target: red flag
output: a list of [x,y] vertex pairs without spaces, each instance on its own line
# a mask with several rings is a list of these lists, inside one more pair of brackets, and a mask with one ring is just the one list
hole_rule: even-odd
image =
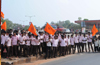
[[56,31],[54,28],[47,23],[44,30],[50,34],[54,35]]
[[6,21],[1,25],[1,29],[4,29],[6,32],[7,24],[6,26]]
[[98,30],[95,25],[93,25],[92,32],[92,36],[94,36],[98,31]]
[[4,17],[4,13],[2,12],[1,12],[1,17],[5,18]]
[[37,36],[36,29],[32,23],[31,24],[28,30],[29,31],[35,35]]

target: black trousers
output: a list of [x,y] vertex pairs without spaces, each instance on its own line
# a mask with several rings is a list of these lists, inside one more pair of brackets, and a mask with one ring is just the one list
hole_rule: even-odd
[[27,46],[26,44],[25,48],[24,52],[25,50],[25,56],[30,56],[31,54],[31,46]]
[[8,46],[7,49],[7,57],[11,57],[12,53],[11,55],[11,46]]
[[85,47],[85,49],[86,53],[87,51],[86,43],[82,43],[83,45],[83,51]]
[[92,42],[88,42],[88,48],[90,53],[90,45],[93,52]]
[[74,55],[75,51],[75,45],[71,45],[72,52]]
[[[2,57],[6,58],[7,56],[7,46],[6,45],[2,47],[4,48],[1,50],[3,50],[3,56]],[[6,50],[6,52],[4,52],[5,48]]]
[[94,48],[96,53],[97,50],[98,52],[98,46],[96,46]]
[[67,52],[68,55],[68,46],[66,46],[65,49],[65,56]]
[[42,53],[46,52],[45,51],[45,41],[44,43],[40,43],[41,49],[42,49],[41,52]]
[[13,52],[12,52],[14,57],[15,55],[17,58],[18,54],[18,46],[17,45],[13,45]]
[[51,47],[47,46],[46,49],[46,53],[45,58],[48,58],[46,57],[50,58],[51,56]]
[[[20,45],[20,56],[23,56],[21,55],[25,56],[25,45]],[[23,51],[22,52],[22,50],[23,50]]]
[[57,55],[57,47],[53,47],[53,57],[56,57]]
[[79,42],[79,52],[83,52],[83,46],[82,42]]
[[32,45],[31,48],[31,55],[32,53],[34,57],[36,53],[35,54],[36,48],[35,50],[35,45]]
[[1,44],[1,57],[3,57],[3,52],[4,48],[3,44]]
[[[80,51],[80,47],[79,43],[75,43],[75,48],[76,48],[77,45],[78,54]],[[76,50],[77,49],[75,49],[75,50]]]
[[98,51],[100,52],[100,47],[98,47]]
[[71,45],[68,45],[68,51],[70,55],[71,53]]
[[62,46],[61,45],[60,52],[60,56],[64,56],[65,54],[66,47]]
[[37,57],[38,53],[40,54],[38,55],[41,55],[40,46],[41,45],[36,45],[35,48],[35,53]]

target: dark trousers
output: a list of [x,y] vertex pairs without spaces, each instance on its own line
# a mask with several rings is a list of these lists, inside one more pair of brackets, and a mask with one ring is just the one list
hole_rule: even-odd
[[15,55],[17,58],[18,54],[18,46],[17,45],[13,45],[13,52],[12,52],[14,57]]
[[56,57],[57,55],[57,47],[53,47],[53,57]]
[[7,49],[7,57],[11,57],[11,46],[8,46]]
[[100,46],[98,49],[99,53],[100,51]]
[[71,53],[71,45],[68,45],[68,51],[70,55]]
[[38,52],[40,56],[41,54],[40,49],[40,45],[36,45],[35,48],[35,53],[37,57],[38,54]]
[[4,48],[3,44],[1,44],[1,57],[3,57],[3,52]]
[[86,53],[87,51],[86,43],[82,43],[83,45],[83,51],[85,47],[85,49]]
[[36,48],[35,50],[35,45],[32,45],[31,48],[31,55],[32,53],[34,57],[36,53],[35,54]]
[[83,52],[84,48],[84,44],[81,43],[83,42],[79,42],[79,51],[82,52]]
[[23,56],[21,55],[25,56],[25,45],[20,45],[20,56]]
[[[3,56],[2,57],[6,58],[7,56],[7,46],[6,45],[2,47],[4,48],[1,50],[3,50]],[[6,50],[6,52],[4,52],[5,48]]]
[[60,52],[60,56],[64,56],[65,54],[66,47],[62,46],[61,45]]
[[45,42],[43,43],[39,43],[42,45],[40,45],[42,50],[41,51],[42,55],[45,51]]
[[88,48],[90,53],[90,45],[93,52],[92,42],[88,42]]
[[66,46],[65,49],[65,56],[67,52],[68,55],[68,46]]
[[[77,45],[78,54],[80,51],[80,47],[79,43],[75,43],[75,48],[76,48]],[[76,50],[77,49],[75,49],[75,50]]]
[[96,46],[94,48],[96,53],[97,50],[98,52],[98,46]]
[[26,44],[25,48],[24,52],[25,50],[25,56],[30,56],[31,54],[31,46],[27,46]]
[[72,52],[74,55],[75,51],[75,45],[71,45]]
[[51,47],[47,46],[46,49],[46,53],[45,58],[48,58],[46,57],[50,58],[51,56]]

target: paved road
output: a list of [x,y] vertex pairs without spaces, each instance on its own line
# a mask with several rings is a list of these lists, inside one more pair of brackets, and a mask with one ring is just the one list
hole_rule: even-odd
[[50,62],[48,62],[40,65],[100,65],[100,53],[81,53],[79,54],[75,54],[61,59]]

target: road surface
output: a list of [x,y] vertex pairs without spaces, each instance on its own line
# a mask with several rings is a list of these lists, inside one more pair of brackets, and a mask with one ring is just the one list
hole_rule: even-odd
[[74,54],[70,56],[67,56],[63,58],[49,62],[41,64],[39,65],[100,65],[100,53],[78,53],[80,54],[76,53],[78,54]]

